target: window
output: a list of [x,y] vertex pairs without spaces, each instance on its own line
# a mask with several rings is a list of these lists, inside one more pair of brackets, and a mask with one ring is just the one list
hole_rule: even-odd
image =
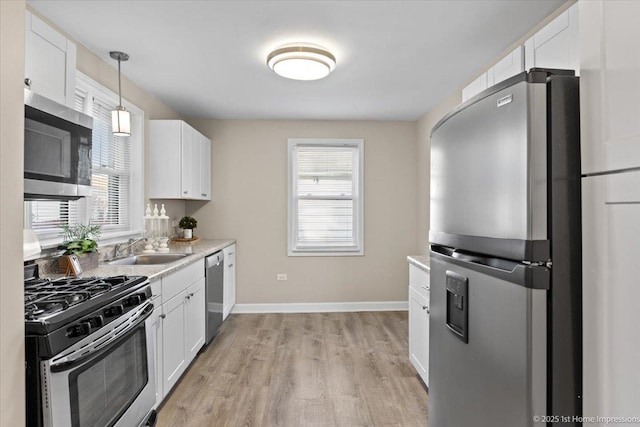
[[143,179],[142,147],[143,111],[123,99],[123,104],[132,114],[132,135],[128,137],[118,137],[111,134],[111,111],[118,103],[117,95],[103,87],[83,74],[78,72],[76,82],[75,109],[93,117],[92,148],[92,196],[74,201],[39,201],[25,202],[25,227],[35,229],[45,246],[55,244],[59,237],[61,224],[85,223],[100,224],[102,228],[102,240],[114,237],[136,234],[140,232],[141,221],[136,220],[142,216],[143,193],[142,187]]
[[364,255],[363,235],[363,218],[364,204],[363,177],[364,141],[360,139],[288,139],[289,163],[289,192],[288,225],[289,229],[288,254],[294,256]]

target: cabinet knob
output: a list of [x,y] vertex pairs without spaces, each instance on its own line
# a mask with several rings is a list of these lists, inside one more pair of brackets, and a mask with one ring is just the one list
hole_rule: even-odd
[[233,264],[229,264],[228,267],[229,268],[233,267]]
[[426,306],[422,306],[423,311],[424,310],[428,310],[428,307]]
[[184,194],[188,194],[188,190],[184,190],[186,191],[183,191]]
[[26,86],[30,88],[32,83],[32,80],[29,78],[25,78],[24,82]]
[[165,319],[166,318],[166,314],[162,314],[159,316],[161,319]]
[[205,197],[208,195],[205,193],[201,193],[202,196]]
[[194,293],[190,293],[189,296],[189,297],[193,297],[194,295]]

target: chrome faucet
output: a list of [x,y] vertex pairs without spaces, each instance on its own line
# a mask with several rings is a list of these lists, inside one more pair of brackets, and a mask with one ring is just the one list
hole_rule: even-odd
[[114,258],[117,258],[119,256],[120,252],[124,250],[129,249],[128,256],[133,256],[133,246],[136,244],[146,239],[142,238],[136,239],[130,238],[127,243],[123,243],[117,244],[115,245],[114,254]]

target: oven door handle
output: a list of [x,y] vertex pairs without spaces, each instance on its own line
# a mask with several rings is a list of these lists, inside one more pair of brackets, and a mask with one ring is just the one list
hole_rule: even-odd
[[126,340],[145,320],[151,316],[154,308],[153,304],[147,304],[144,309],[140,311],[136,321],[117,333],[97,347],[86,352],[86,350],[80,350],[65,357],[63,361],[51,364],[50,369],[52,373],[67,371],[83,364],[88,360],[95,358],[108,351],[114,346]]

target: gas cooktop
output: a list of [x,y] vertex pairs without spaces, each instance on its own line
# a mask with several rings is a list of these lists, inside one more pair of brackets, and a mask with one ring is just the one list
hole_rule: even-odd
[[114,277],[63,278],[54,280],[39,278],[24,279],[25,311],[26,334],[45,334],[69,323],[81,316],[109,303],[132,291],[148,279],[143,276],[112,276]]

